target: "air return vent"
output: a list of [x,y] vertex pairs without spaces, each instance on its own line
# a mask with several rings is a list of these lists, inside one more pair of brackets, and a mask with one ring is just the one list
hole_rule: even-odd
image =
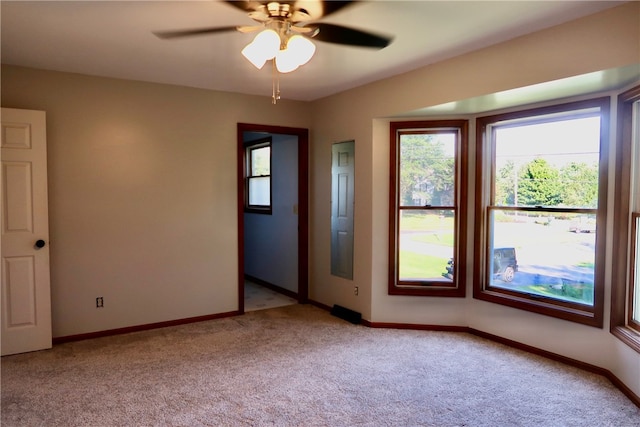
[[360,324],[362,317],[360,313],[354,311],[338,305],[334,305],[331,310],[332,315],[350,322],[354,324]]

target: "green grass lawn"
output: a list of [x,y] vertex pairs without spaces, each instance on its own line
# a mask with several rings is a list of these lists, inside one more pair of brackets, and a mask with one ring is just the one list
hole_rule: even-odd
[[405,251],[400,251],[400,276],[401,280],[414,279],[437,278],[442,278],[442,275],[446,270],[448,259],[427,255],[418,254],[413,252]]
[[450,247],[454,247],[454,234],[451,232],[435,232],[433,233],[427,233],[415,235],[412,239],[413,240],[424,243],[436,244]]
[[578,267],[594,269],[595,267],[595,263],[592,261],[583,261],[585,262],[580,262],[575,266]]
[[438,215],[411,213],[403,213],[401,220],[401,229],[404,231],[420,231],[447,230],[449,231],[453,230],[454,222],[452,217],[442,217]]
[[[514,247],[537,245],[543,243],[549,245],[584,244],[585,236],[569,233],[566,225],[559,222],[553,226],[543,227],[534,223],[504,222],[498,221],[497,227],[504,236],[518,236],[512,244],[512,237],[507,240]],[[402,214],[401,225],[401,231],[410,231],[406,237],[417,242],[454,248],[454,223],[453,218],[420,212],[406,212]],[[400,252],[400,280],[433,279],[441,279],[446,270],[448,258],[420,254],[404,250]],[[547,284],[537,284],[517,287],[520,291],[537,295],[585,304],[593,304],[594,295],[593,284],[568,284],[558,287]],[[579,261],[573,260],[572,264],[577,267],[588,268],[594,268],[593,260],[585,260]]]
[[547,285],[530,285],[525,288],[528,291],[534,294],[570,301],[593,305],[593,284],[582,284],[580,285],[563,285],[561,289],[553,288]]

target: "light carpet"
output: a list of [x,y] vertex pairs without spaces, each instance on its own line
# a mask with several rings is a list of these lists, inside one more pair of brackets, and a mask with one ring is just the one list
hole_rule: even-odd
[[2,426],[458,426],[640,426],[640,410],[603,377],[466,334],[456,333],[377,329],[352,325],[310,305],[292,305],[224,319],[58,345],[51,350],[1,358]]

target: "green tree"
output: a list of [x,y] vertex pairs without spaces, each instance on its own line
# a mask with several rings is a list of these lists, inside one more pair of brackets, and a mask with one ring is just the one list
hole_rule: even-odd
[[598,164],[577,163],[573,162],[565,166],[560,171],[560,176],[562,184],[562,198],[564,206],[579,207],[596,208],[598,197]]
[[520,172],[518,186],[518,194],[519,204],[524,205],[535,206],[539,205],[544,206],[556,206],[562,203],[562,189],[559,171],[542,158],[537,158],[524,165]]
[[400,145],[400,200],[405,205],[427,204],[434,205],[452,205],[454,194],[454,158],[446,155],[442,142],[430,135],[422,134],[402,135]]
[[270,175],[270,146],[262,147],[254,148],[250,150],[251,159],[252,175]]
[[517,183],[515,166],[514,161],[510,160],[497,172],[495,187],[495,205],[512,206],[516,205],[516,187]]

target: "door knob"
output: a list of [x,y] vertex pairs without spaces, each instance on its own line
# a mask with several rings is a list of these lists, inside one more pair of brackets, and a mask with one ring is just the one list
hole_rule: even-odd
[[46,244],[46,242],[44,240],[40,239],[36,241],[35,246],[38,248],[43,248]]

